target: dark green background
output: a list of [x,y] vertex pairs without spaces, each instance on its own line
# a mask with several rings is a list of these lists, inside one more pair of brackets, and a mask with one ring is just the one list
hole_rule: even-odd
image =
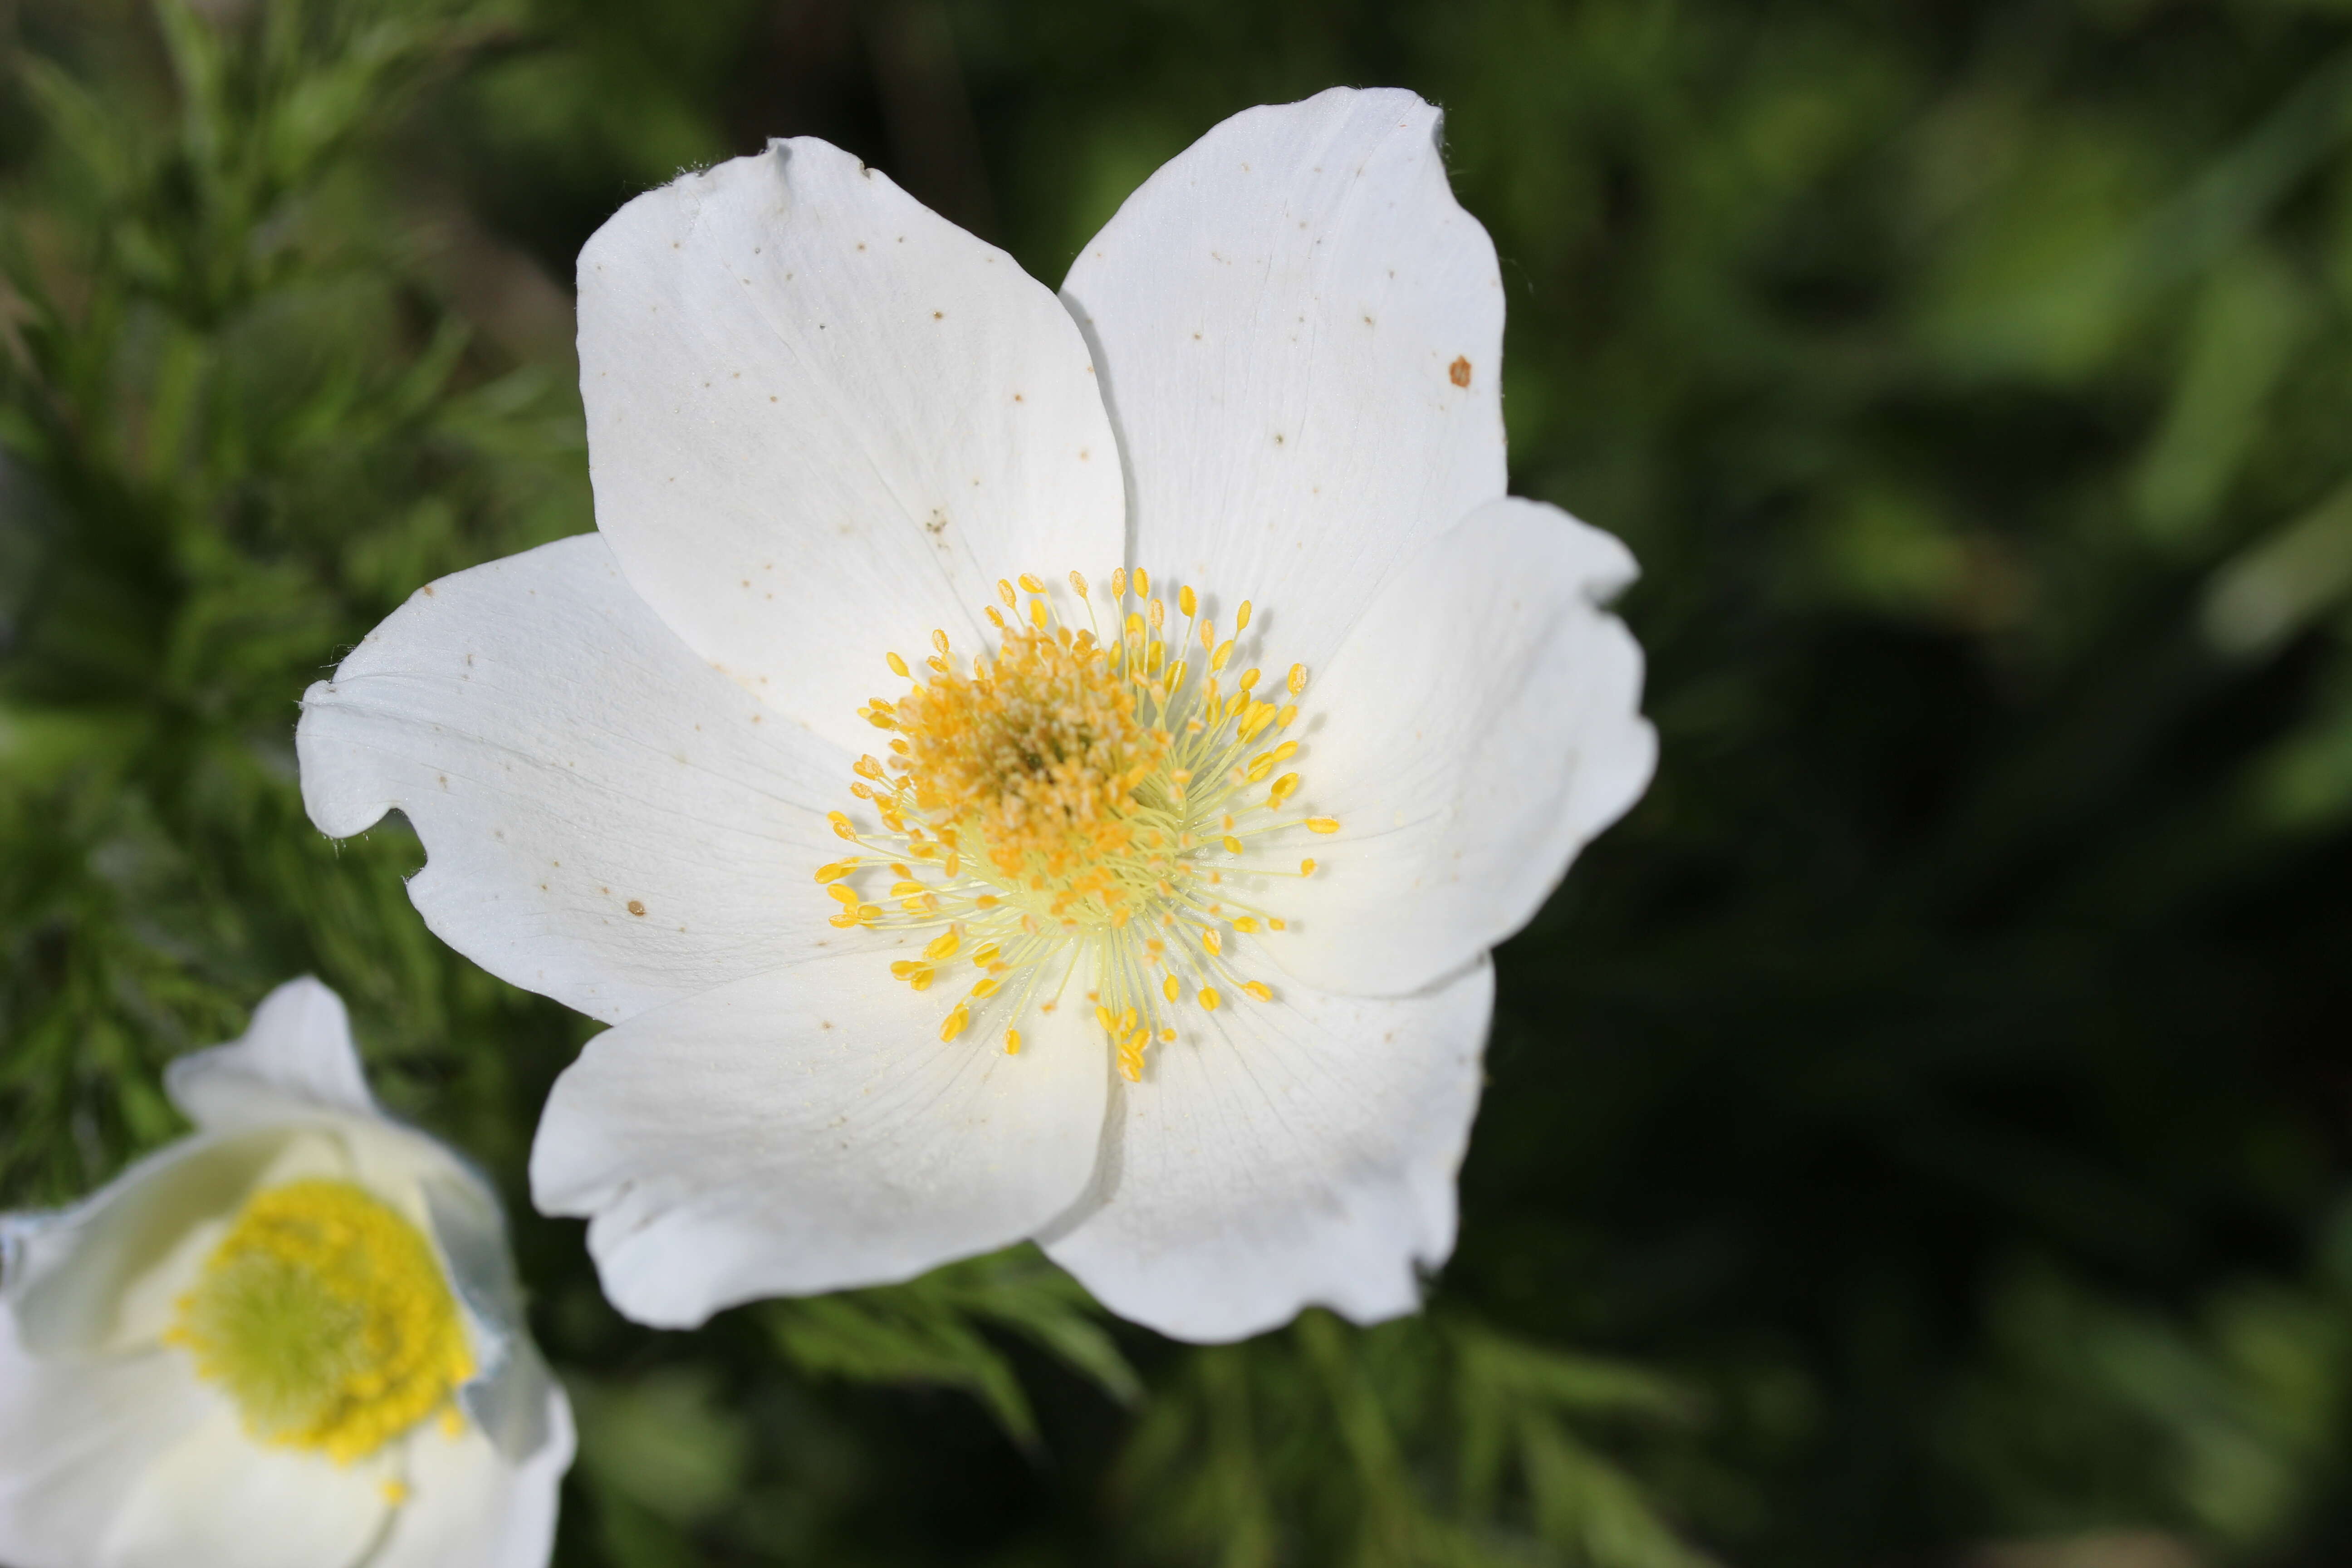
[[[541,1340],[573,1384],[584,1430],[559,1552],[563,1563],[1693,1564],[2137,1568],[2352,1560],[2352,5],[2338,0],[1647,4],[735,0],[286,0],[150,8],[112,0],[0,0],[0,1194],[60,1202],[178,1129],[155,1089],[160,1061],[234,1033],[268,984],[308,968],[346,993],[386,1098],[478,1155],[508,1189]],[[1456,1254],[1422,1321],[1362,1334],[1318,1314],[1248,1347],[1202,1352],[1108,1323],[1034,1255],[1015,1252],[896,1289],[738,1311],[690,1337],[638,1331],[602,1306],[575,1227],[528,1215],[520,1171],[540,1099],[589,1026],[482,975],[425,934],[399,886],[422,854],[398,821],[337,848],[300,815],[289,738],[301,688],[428,577],[591,525],[568,320],[571,258],[614,205],[678,171],[801,132],[843,143],[1050,281],[1139,179],[1226,113],[1342,83],[1408,85],[1445,106],[1454,184],[1504,258],[1513,482],[1626,538],[1646,571],[1622,608],[1650,653],[1658,782],[1509,947]]]

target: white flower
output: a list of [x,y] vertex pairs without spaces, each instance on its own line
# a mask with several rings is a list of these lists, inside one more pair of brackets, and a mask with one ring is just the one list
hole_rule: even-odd
[[485,1183],[441,1144],[383,1116],[366,1089],[340,998],[314,979],[283,984],[262,1003],[243,1039],[174,1061],[166,1089],[199,1131],[141,1162],[99,1193],[62,1213],[0,1217],[0,1562],[22,1568],[541,1568],[551,1552],[559,1483],[573,1452],[570,1409],[525,1332],[499,1208]]
[[434,931],[494,973],[612,1023],[555,1087],[532,1157],[535,1200],[584,1216],[607,1293],[642,1321],[689,1326],[730,1302],[898,1279],[1030,1237],[1118,1313],[1184,1338],[1237,1338],[1320,1301],[1365,1321],[1413,1310],[1417,1268],[1445,1258],[1492,996],[1486,950],[1531,916],[1580,847],[1638,797],[1654,761],[1636,644],[1601,606],[1633,575],[1622,546],[1550,507],[1507,498],[1498,379],[1503,297],[1491,242],[1449,195],[1432,108],[1403,91],[1338,91],[1229,120],[1150,180],[1077,259],[1060,298],[836,148],[803,139],[684,178],[626,205],[579,260],[583,380],[599,530],[426,586],[307,696],[299,747],[311,818],[339,837],[404,810],[430,853],[410,892]]

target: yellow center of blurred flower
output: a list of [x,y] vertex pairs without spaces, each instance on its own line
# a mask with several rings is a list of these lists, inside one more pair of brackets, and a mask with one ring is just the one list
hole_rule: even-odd
[[475,1370],[456,1302],[430,1244],[410,1221],[359,1184],[315,1178],[269,1189],[251,1197],[205,1263],[196,1286],[178,1301],[177,1320],[165,1337],[193,1352],[200,1374],[225,1386],[254,1435],[264,1441],[324,1452],[341,1463],[362,1458],[434,1413],[455,1418],[451,1394]]
[[[941,1021],[943,1040],[982,1023],[1017,1053],[1023,1017],[1062,1005],[1076,978],[1129,1080],[1141,1079],[1147,1047],[1176,1038],[1175,1018],[1188,1003],[1213,1012],[1231,991],[1271,1002],[1273,988],[1239,972],[1229,938],[1283,931],[1285,922],[1248,896],[1267,879],[1314,874],[1313,859],[1278,868],[1255,862],[1250,841],[1286,828],[1336,832],[1336,820],[1284,815],[1300,775],[1280,771],[1299,745],[1275,738],[1295,722],[1307,672],[1294,665],[1271,699],[1259,693],[1260,670],[1224,673],[1251,622],[1251,605],[1239,605],[1232,637],[1221,639],[1191,586],[1176,595],[1183,627],[1171,636],[1167,604],[1150,596],[1149,574],[1118,570],[1109,577],[1115,626],[1077,628],[1058,620],[1038,577],[998,584],[1001,605],[986,611],[1000,637],[996,654],[959,661],[941,630],[919,676],[895,652],[887,662],[911,688],[897,703],[874,698],[860,715],[892,735],[886,758],[862,757],[852,793],[873,806],[878,832],[834,812],[835,833],[869,852],[819,868],[815,878],[840,905],[835,926],[937,929],[919,957],[893,963],[893,973],[919,992],[963,965],[970,984]],[[1095,609],[1087,580],[1075,572],[1068,579],[1091,624]]]

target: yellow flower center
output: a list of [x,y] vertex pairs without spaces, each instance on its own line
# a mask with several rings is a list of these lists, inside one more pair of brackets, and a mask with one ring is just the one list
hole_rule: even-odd
[[[1147,1047],[1177,1038],[1176,1019],[1187,1003],[1213,1012],[1223,1002],[1220,984],[1262,1002],[1274,1000],[1270,984],[1244,975],[1233,938],[1282,931],[1286,922],[1243,894],[1263,878],[1313,875],[1315,860],[1278,868],[1255,863],[1251,841],[1294,827],[1334,833],[1337,821],[1283,814],[1300,775],[1280,770],[1300,748],[1276,736],[1294,723],[1307,672],[1295,664],[1270,699],[1258,693],[1259,669],[1224,674],[1252,619],[1249,602],[1238,605],[1232,637],[1222,639],[1189,585],[1176,595],[1183,627],[1171,637],[1167,604],[1150,596],[1148,572],[1112,572],[1113,633],[1061,623],[1036,577],[998,584],[1002,605],[986,608],[1001,639],[995,655],[959,661],[941,630],[919,676],[895,652],[887,662],[911,688],[898,702],[874,698],[860,715],[892,735],[887,758],[861,757],[852,793],[873,806],[878,831],[832,813],[835,833],[869,852],[819,868],[815,878],[840,905],[835,926],[938,929],[919,957],[893,963],[892,973],[919,992],[965,965],[968,985],[942,1019],[940,1037],[950,1040],[982,1020],[1016,1053],[1028,1010],[1053,1011],[1083,969],[1087,997],[1130,1081],[1141,1079]],[[1074,571],[1068,580],[1091,621],[1095,609],[1086,579]]]
[[454,1418],[451,1393],[475,1370],[456,1303],[429,1242],[405,1217],[354,1183],[310,1178],[265,1191],[249,1199],[205,1263],[196,1286],[179,1300],[176,1321],[164,1337],[192,1352],[200,1375],[225,1385],[252,1434],[264,1441],[324,1452],[341,1463],[362,1458],[436,1411]]

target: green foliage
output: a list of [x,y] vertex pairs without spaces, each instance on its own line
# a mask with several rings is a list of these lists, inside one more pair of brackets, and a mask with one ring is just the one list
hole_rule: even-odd
[[781,1352],[812,1373],[880,1382],[931,1382],[965,1390],[982,1404],[1011,1436],[1026,1446],[1039,1439],[1035,1417],[1011,1363],[990,1342],[985,1327],[1016,1334],[1093,1381],[1104,1393],[1125,1405],[1142,1396],[1136,1374],[1095,1315],[1099,1310],[1082,1289],[1031,1249],[1024,1248],[948,1266],[906,1285],[773,1302],[761,1312]]
[[1703,1568],[1710,1560],[1685,1546],[1639,1485],[1581,1427],[1686,1427],[1698,1410],[1692,1394],[1642,1369],[1537,1346],[1448,1316],[1411,1320],[1360,1334],[1316,1310],[1279,1335],[1198,1352],[1146,1411],[1117,1480],[1141,1522],[1146,1561],[1253,1568],[1295,1563],[1382,1568],[1484,1568],[1554,1563],[1592,1568]]
[[[677,7],[596,0],[20,0],[0,8],[0,1201],[60,1202],[179,1129],[155,1086],[170,1055],[232,1035],[270,984],[309,969],[347,995],[385,1097],[478,1156],[508,1193],[540,1336],[576,1394],[583,1437],[559,1556],[567,1563],[2315,1563],[2352,1551],[2352,1288],[2343,1046],[2352,847],[2352,15],[2326,4],[2012,0],[1902,7],[1806,0],[1212,0],[1108,7],[1071,0],[730,0]],[[580,241],[634,191],[780,132],[830,136],[1050,279],[1156,163],[1244,104],[1379,79],[1444,101],[1455,188],[1505,257],[1515,489],[1556,500],[1629,540],[1647,574],[1629,598],[1665,750],[1656,788],[1509,949],[1456,1253],[1427,1319],[1357,1332],[1319,1313],[1253,1344],[1190,1350],[1114,1327],[1034,1252],[975,1260],[900,1287],[747,1309],[690,1337],[646,1334],[604,1305],[574,1228],[528,1215],[521,1170],[539,1103],[588,1026],[476,972],[425,933],[400,887],[422,852],[399,823],[334,847],[302,816],[289,738],[300,690],[422,582],[591,525],[564,280]]]

